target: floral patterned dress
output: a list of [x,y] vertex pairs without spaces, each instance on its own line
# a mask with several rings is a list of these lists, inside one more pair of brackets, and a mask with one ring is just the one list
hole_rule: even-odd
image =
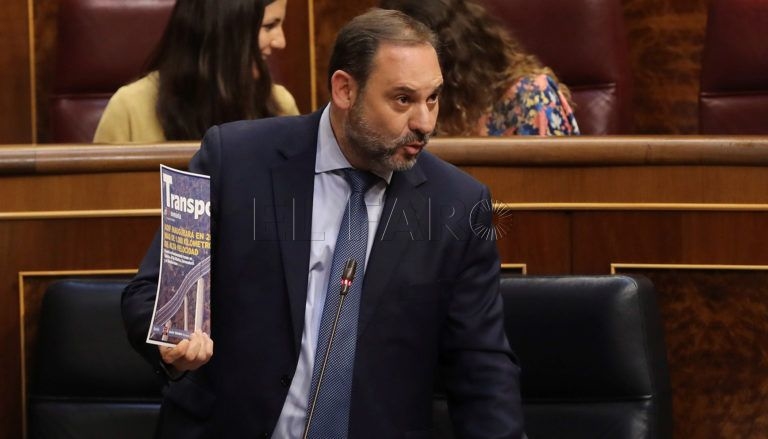
[[478,135],[489,136],[535,135],[545,136],[556,135],[579,135],[579,129],[572,110],[557,84],[552,78],[544,74],[523,77],[510,87],[501,100],[496,103],[489,113],[483,116],[478,122]]

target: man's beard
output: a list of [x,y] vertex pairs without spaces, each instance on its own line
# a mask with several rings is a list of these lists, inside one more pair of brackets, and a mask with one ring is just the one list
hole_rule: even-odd
[[407,134],[399,138],[389,139],[379,131],[373,128],[364,113],[361,100],[357,100],[350,110],[348,119],[345,125],[345,136],[348,143],[374,171],[378,171],[383,173],[393,171],[403,171],[411,169],[417,161],[418,154],[411,157],[396,156],[397,151],[403,146],[417,142],[425,144],[429,141],[430,134],[411,131]]

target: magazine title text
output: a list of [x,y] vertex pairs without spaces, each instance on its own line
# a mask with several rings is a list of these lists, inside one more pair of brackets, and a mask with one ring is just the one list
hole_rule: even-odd
[[189,197],[185,197],[172,193],[171,187],[172,187],[173,180],[172,176],[168,174],[163,174],[163,181],[165,185],[165,193],[166,207],[185,213],[194,214],[194,218],[198,219],[203,213],[210,217],[210,201],[205,201]]

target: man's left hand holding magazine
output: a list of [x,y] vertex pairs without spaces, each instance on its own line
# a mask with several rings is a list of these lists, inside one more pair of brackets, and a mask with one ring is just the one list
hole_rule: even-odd
[[197,369],[208,362],[213,354],[213,342],[209,335],[201,331],[196,331],[191,334],[190,339],[185,339],[180,342],[174,347],[159,346],[160,355],[168,370],[167,371],[171,379],[179,377],[188,371]]

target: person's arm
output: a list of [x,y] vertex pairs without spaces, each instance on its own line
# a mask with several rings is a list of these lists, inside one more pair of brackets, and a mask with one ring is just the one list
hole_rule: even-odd
[[[523,438],[523,423],[519,384],[519,367],[507,341],[503,320],[503,307],[498,289],[500,265],[495,240],[472,235],[465,243],[463,262],[452,292],[448,318],[441,346],[441,360],[444,383],[448,399],[450,413],[456,436],[460,438]],[[490,211],[479,214],[477,220],[482,227],[492,227]],[[489,192],[484,188],[481,199],[490,204]]]
[[519,135],[559,136],[580,134],[578,126],[572,109],[556,83],[552,78],[544,74],[534,76],[526,76],[517,81],[510,89],[501,101],[496,104],[488,117],[487,124],[488,134],[498,136]]

